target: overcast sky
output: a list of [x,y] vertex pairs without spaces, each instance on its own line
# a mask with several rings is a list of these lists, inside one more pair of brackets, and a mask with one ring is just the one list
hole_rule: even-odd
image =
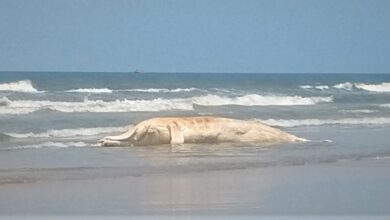
[[63,0],[0,0],[0,71],[16,70],[21,71],[132,71],[139,68],[147,72],[248,72],[252,73],[285,72],[332,72],[349,73],[390,72],[390,0],[239,0],[235,1],[223,0],[179,0],[175,1],[165,0],[122,1],[118,0]]

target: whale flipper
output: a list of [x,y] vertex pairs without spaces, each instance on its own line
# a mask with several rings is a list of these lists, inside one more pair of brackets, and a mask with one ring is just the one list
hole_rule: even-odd
[[184,142],[184,137],[179,129],[177,125],[172,125],[174,126],[168,126],[169,132],[170,130],[171,139],[170,143],[173,144],[183,144]]

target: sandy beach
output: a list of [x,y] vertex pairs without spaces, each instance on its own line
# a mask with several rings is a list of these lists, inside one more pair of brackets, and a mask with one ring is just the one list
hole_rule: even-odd
[[307,166],[303,165],[283,167],[244,169],[187,173],[145,175],[116,178],[101,178],[63,181],[55,180],[41,180],[36,182],[14,183],[3,183],[0,187],[0,214],[5,215],[60,215],[108,215],[112,216],[121,215],[239,215],[247,216],[256,215],[290,215],[294,216],[309,215],[340,215],[344,216],[367,215],[390,215],[387,200],[390,195],[390,172],[388,168],[390,161],[386,159],[371,159],[367,160],[351,161]]

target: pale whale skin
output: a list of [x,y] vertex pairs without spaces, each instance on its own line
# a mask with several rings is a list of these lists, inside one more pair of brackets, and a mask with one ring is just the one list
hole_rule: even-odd
[[186,143],[212,143],[235,142],[246,142],[272,144],[273,143],[280,143],[301,142],[306,140],[259,122],[239,120],[235,119],[215,117],[162,117],[149,119],[141,122],[121,135],[115,136],[107,136],[97,142],[102,146],[117,146],[126,144],[139,145],[181,144]]

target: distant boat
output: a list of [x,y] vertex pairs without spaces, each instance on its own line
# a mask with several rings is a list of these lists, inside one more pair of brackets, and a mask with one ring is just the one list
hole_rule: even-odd
[[133,73],[140,74],[144,73],[144,71],[142,70],[136,69],[136,71],[135,69]]

